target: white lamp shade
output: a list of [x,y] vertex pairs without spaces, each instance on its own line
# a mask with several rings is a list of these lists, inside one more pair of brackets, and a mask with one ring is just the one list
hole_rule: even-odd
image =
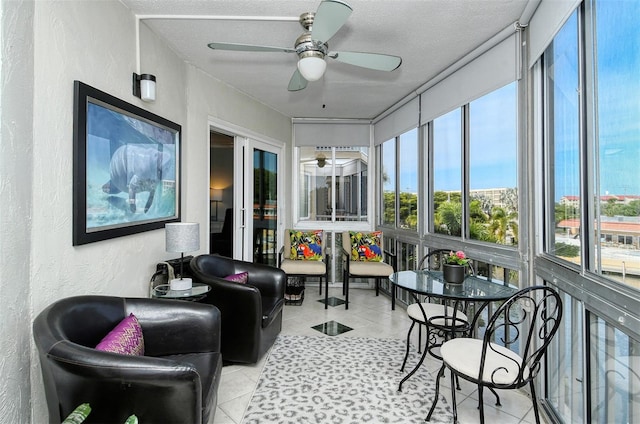
[[223,190],[221,189],[212,189],[211,192],[212,197],[211,200],[214,201],[222,201],[223,195]]
[[297,64],[298,69],[301,75],[308,81],[316,81],[320,79],[323,75],[325,71],[327,66],[326,62],[323,58],[312,56],[300,58]]
[[169,223],[165,225],[166,239],[166,252],[181,253],[199,250],[200,246],[199,229],[199,223]]
[[155,101],[156,97],[156,79],[154,75],[148,74],[141,74],[140,77],[140,96],[143,101]]

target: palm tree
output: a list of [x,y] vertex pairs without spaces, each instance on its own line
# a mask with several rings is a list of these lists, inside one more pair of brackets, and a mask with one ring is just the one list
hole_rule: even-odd
[[517,213],[513,211],[509,211],[496,205],[492,210],[489,226],[490,233],[494,235],[497,243],[506,244],[507,240],[507,236],[511,231],[517,244],[518,232]]
[[452,235],[461,236],[462,208],[461,202],[455,202],[447,201],[440,204],[440,205],[435,213],[435,231],[441,233]]

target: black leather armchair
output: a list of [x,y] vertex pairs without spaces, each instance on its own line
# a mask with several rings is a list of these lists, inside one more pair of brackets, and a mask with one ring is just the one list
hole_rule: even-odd
[[[86,422],[124,422],[129,415],[135,414],[141,422],[186,423],[207,423],[215,413],[222,363],[220,348],[221,327],[220,312],[210,305],[182,301],[100,296],[79,296],[59,300],[38,314],[33,324],[33,332],[40,359],[50,423],[59,423],[81,403],[88,402],[93,409]],[[144,333],[145,356],[132,356],[100,351],[93,349],[106,334],[132,312],[137,318]]]
[[[222,352],[225,362],[255,363],[273,344],[282,327],[282,312],[284,305],[284,294],[287,277],[283,271],[274,267],[237,260],[217,255],[200,255],[191,260],[191,268],[194,281],[211,285],[211,290],[204,302],[213,304],[220,310],[222,317]],[[225,276],[247,271],[248,273],[248,283],[244,284],[223,280]]]

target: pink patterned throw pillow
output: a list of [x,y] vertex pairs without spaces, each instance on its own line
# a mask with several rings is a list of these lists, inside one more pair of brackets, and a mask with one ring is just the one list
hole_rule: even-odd
[[247,283],[248,279],[248,272],[242,272],[240,273],[234,274],[224,277],[225,280],[231,281],[243,284]]
[[112,330],[104,337],[96,347],[97,350],[129,355],[135,355],[140,356],[144,355],[144,342],[142,330],[136,317],[132,314],[125,318]]

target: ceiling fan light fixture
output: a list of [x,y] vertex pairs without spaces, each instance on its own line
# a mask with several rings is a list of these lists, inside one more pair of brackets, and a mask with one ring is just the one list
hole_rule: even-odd
[[[318,52],[304,52],[301,56],[297,64],[298,69],[302,76],[308,81],[316,81],[323,77],[327,65],[323,55]],[[313,54],[306,54],[308,53],[315,53]]]

